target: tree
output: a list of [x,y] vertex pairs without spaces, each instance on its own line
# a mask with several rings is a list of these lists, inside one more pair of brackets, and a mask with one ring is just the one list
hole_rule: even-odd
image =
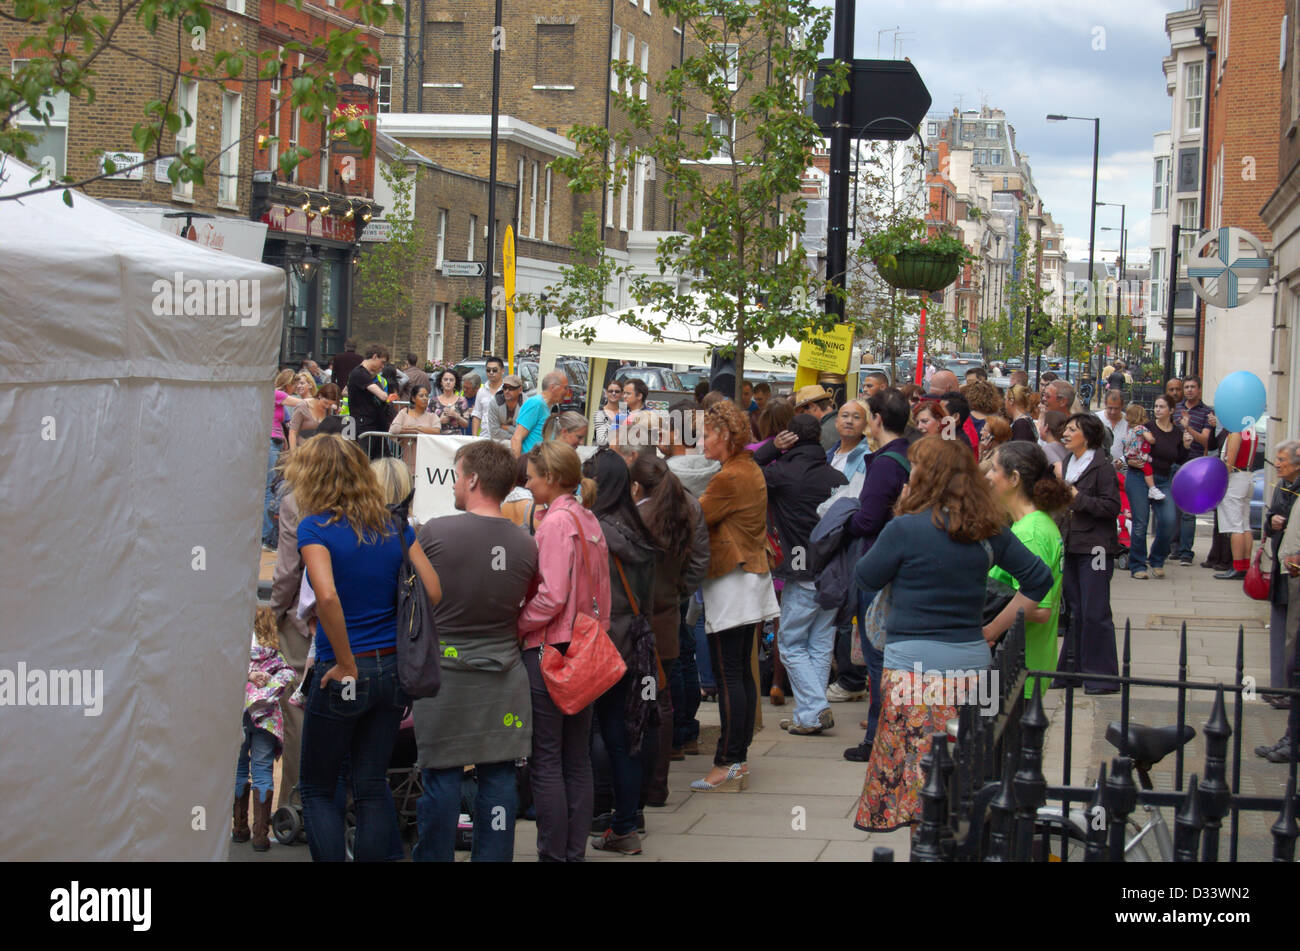
[[[924,220],[928,207],[924,186],[925,170],[920,146],[901,146],[896,143],[875,141],[858,149],[857,196],[854,200],[855,230],[859,236],[859,247],[851,257],[845,311],[873,352],[886,349],[891,360],[897,358],[899,347],[912,341],[923,301],[919,295],[908,295],[891,286],[881,278],[867,253],[864,241],[895,228],[904,222]],[[937,336],[928,328],[931,338]]]
[[[1035,265],[1039,258],[1040,250],[1038,242],[1030,240],[1028,230],[1021,221],[1013,251],[1012,277],[1007,284],[1006,311],[1002,316],[1002,323],[1009,328],[1009,337],[1013,331],[1019,334],[1019,347],[1023,348],[1026,311],[1030,313],[1030,358],[1050,346],[1055,338],[1050,317],[1043,306],[1051,293],[1040,285]],[[1007,345],[1010,352],[1017,352],[1016,340],[1012,336]]]
[[[676,210],[676,231],[658,240],[656,259],[661,276],[673,274],[672,281],[633,274],[630,289],[636,302],[698,331],[721,334],[735,358],[737,379],[743,379],[745,351],[834,324],[816,305],[828,286],[815,278],[797,244],[804,229],[804,201],[799,194],[808,159],[821,134],[808,112],[802,89],[816,76],[818,60],[830,31],[830,12],[811,0],[660,0],[659,9],[682,26],[686,56],[654,82],[630,59],[612,64],[621,89],[610,94],[620,116],[617,132],[603,125],[578,126],[568,132],[580,154],[552,163],[580,194],[606,187],[625,188],[637,163],[650,162]],[[814,88],[818,100],[827,106],[847,85],[847,66],[838,63]],[[663,323],[632,314],[619,317],[663,339]],[[654,102],[668,106],[657,118],[647,99],[633,93],[643,84],[653,88]],[[693,294],[678,295],[677,276],[693,281]]]
[[368,311],[376,324],[392,323],[392,353],[399,352],[399,329],[409,327],[414,306],[416,270],[423,248],[422,232],[416,226],[413,204],[413,194],[420,172],[419,167],[406,164],[408,150],[402,149],[392,162],[380,166],[380,173],[392,192],[392,203],[386,214],[390,232],[387,241],[373,243],[361,259],[357,276],[357,300],[361,307]]
[[[19,54],[28,61],[14,74],[0,73],[0,151],[25,162],[40,136],[18,124],[39,119],[48,129],[59,94],[89,104],[96,101],[97,64],[112,52],[171,76],[164,98],[149,100],[131,134],[135,148],[146,155],[142,162],[120,167],[105,159],[102,174],[79,179],[66,174],[54,182],[44,169],[30,180],[31,188],[0,198],[9,201],[45,191],[63,189],[65,203],[72,204],[71,189],[161,159],[173,158],[168,173],[173,183],[203,183],[207,169],[220,161],[220,154],[201,155],[194,144],[177,149],[174,136],[194,123],[194,117],[175,102],[179,78],[226,87],[226,81],[271,80],[292,63],[290,91],[280,108],[299,111],[302,122],[326,123],[330,133],[342,133],[351,144],[368,151],[373,133],[361,116],[338,109],[338,75],[361,73],[377,59],[358,29],[336,30],[315,44],[286,39],[278,49],[261,51],[206,49],[213,16],[206,0],[122,0],[110,5],[61,4],[45,0],[19,0],[2,19],[31,30],[18,44]],[[360,26],[383,25],[390,12],[385,0],[344,0],[343,6]],[[154,50],[165,50],[172,31],[176,58],[169,62],[142,56],[134,46],[142,30],[155,39]],[[278,162],[285,176],[311,153],[303,147],[285,149]]]

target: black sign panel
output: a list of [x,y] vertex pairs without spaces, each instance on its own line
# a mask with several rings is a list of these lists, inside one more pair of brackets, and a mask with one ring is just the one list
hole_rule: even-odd
[[[914,65],[906,60],[854,60],[851,76],[853,103],[850,133],[853,138],[904,141],[917,134],[918,126],[930,109],[932,99]],[[811,104],[811,113],[824,135],[829,137],[834,119],[834,107],[823,107],[813,100]],[[823,60],[818,72],[819,79],[828,69],[833,60]]]

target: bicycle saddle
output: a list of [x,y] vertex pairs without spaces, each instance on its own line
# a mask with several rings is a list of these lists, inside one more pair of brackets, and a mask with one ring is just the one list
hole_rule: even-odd
[[1189,742],[1196,736],[1195,728],[1185,724],[1180,729],[1177,725],[1150,727],[1130,722],[1128,728],[1127,742],[1125,742],[1120,722],[1116,721],[1109,724],[1106,731],[1106,740],[1122,754],[1133,758],[1135,766],[1140,770],[1149,769],[1170,753]]

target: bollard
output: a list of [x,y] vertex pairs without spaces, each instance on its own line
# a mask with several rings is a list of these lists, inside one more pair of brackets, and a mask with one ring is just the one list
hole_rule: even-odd
[[894,862],[894,852],[892,848],[882,846],[878,846],[873,849],[872,862]]

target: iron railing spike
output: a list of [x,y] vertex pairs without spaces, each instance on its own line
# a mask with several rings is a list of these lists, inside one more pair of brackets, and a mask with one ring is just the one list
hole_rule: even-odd
[[1189,780],[1187,792],[1175,818],[1175,835],[1174,862],[1195,862],[1199,837],[1204,824],[1201,811],[1197,774],[1193,773]]
[[1296,779],[1293,775],[1288,778],[1282,810],[1270,830],[1274,840],[1274,851],[1273,856],[1275,862],[1293,862],[1295,857],[1296,840],[1300,830],[1297,825],[1295,804],[1296,788]]
[[[1107,785],[1107,765],[1102,761],[1099,766],[1098,777],[1093,796],[1085,813],[1087,824],[1085,855],[1085,862],[1105,862],[1109,858],[1106,846],[1109,817],[1105,810],[1105,793]],[[1098,822],[1100,816],[1103,821]]]

